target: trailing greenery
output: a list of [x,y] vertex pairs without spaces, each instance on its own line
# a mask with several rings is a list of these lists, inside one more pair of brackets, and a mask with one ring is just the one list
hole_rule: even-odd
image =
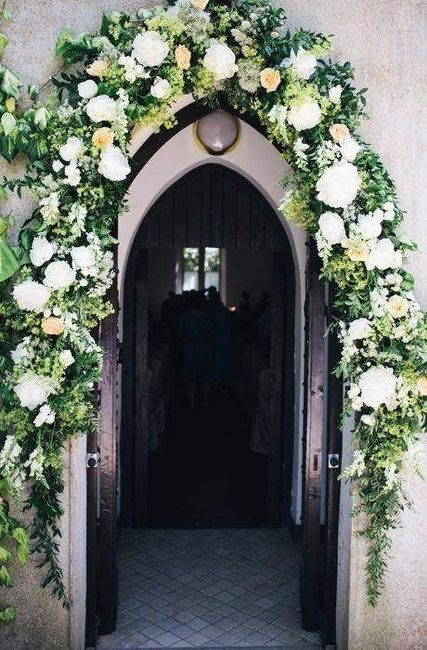
[[[20,151],[28,155],[27,175],[22,179],[4,181],[2,193],[29,191],[38,205],[21,230],[18,248],[12,251],[3,239],[2,303],[1,365],[0,458],[0,540],[15,540],[20,560],[25,560],[28,546],[27,533],[10,514],[9,501],[20,498],[25,481],[32,486],[25,505],[35,514],[28,532],[42,558],[43,584],[67,605],[58,555],[60,536],[63,449],[69,439],[97,429],[97,406],[93,391],[100,377],[102,352],[92,333],[112,309],[104,297],[113,280],[114,223],[125,207],[126,179],[132,169],[127,150],[134,124],[166,129],[174,125],[173,102],[185,93],[214,106],[224,103],[258,119],[293,170],[281,209],[284,215],[316,237],[324,277],[338,285],[337,306],[342,319],[335,324],[342,344],[342,358],[338,371],[348,380],[345,413],[355,413],[355,459],[342,475],[354,481],[355,513],[363,514],[361,534],[368,540],[367,583],[369,601],[375,605],[383,585],[391,531],[399,524],[400,511],[407,501],[399,476],[408,455],[416,456],[418,440],[425,425],[427,384],[424,317],[412,292],[413,278],[401,267],[406,250],[412,248],[399,234],[402,218],[393,184],[378,155],[354,133],[365,116],[365,91],[355,90],[351,65],[328,60],[331,44],[328,36],[303,30],[288,31],[283,10],[272,8],[267,0],[237,0],[227,3],[204,0],[179,0],[171,6],[142,10],[135,16],[117,11],[103,17],[98,33],[75,36],[68,31],[60,35],[56,48],[64,63],[62,74],[53,80],[54,90],[44,103],[38,101],[37,89],[32,89],[33,105],[22,113],[16,107],[20,83],[9,71],[0,68],[0,153],[9,161]],[[12,584],[7,568],[12,550],[0,547],[0,582],[6,586]],[[6,605],[0,618],[10,621],[16,614]]]

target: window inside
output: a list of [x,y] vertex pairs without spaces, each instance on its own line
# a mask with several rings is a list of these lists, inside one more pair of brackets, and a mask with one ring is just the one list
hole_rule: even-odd
[[219,248],[209,247],[188,247],[183,249],[183,261],[182,265],[183,273],[183,291],[199,290],[214,286],[218,291],[220,288],[220,276],[221,256]]

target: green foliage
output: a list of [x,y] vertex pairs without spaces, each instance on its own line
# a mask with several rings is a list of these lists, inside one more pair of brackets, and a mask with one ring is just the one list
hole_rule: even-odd
[[[0,199],[13,192],[29,191],[38,204],[20,232],[18,247],[11,249],[3,238],[0,242],[4,273],[0,265],[0,315],[6,325],[0,333],[0,450],[14,443],[12,458],[2,458],[0,517],[0,584],[9,588],[13,582],[9,569],[12,556],[25,563],[30,551],[41,553],[42,583],[68,607],[59,558],[63,450],[70,438],[98,430],[96,385],[100,378],[102,351],[90,334],[113,309],[105,294],[114,277],[107,258],[117,240],[112,237],[118,215],[125,210],[126,182],[113,181],[99,170],[104,151],[97,148],[94,131],[101,126],[109,130],[122,156],[126,152],[135,123],[157,130],[174,126],[173,102],[187,92],[213,108],[224,103],[257,120],[295,172],[282,183],[289,189],[281,208],[285,218],[317,237],[323,277],[337,285],[336,307],[344,333],[353,319],[371,319],[373,331],[368,341],[355,339],[335,371],[355,383],[374,360],[393,369],[402,395],[390,408],[381,405],[374,413],[362,403],[356,417],[355,438],[364,461],[342,473],[357,487],[354,512],[366,522],[360,532],[368,540],[367,581],[369,602],[375,605],[381,592],[391,544],[390,533],[399,524],[401,508],[409,503],[395,474],[403,468],[404,455],[414,447],[425,424],[425,400],[415,383],[427,376],[426,327],[411,300],[411,317],[401,318],[402,332],[389,312],[373,314],[372,295],[381,291],[402,295],[413,290],[413,276],[398,268],[399,288],[384,289],[390,272],[351,258],[344,242],[357,230],[358,214],[367,215],[393,202],[393,214],[382,221],[381,229],[399,254],[414,247],[402,239],[397,229],[404,215],[396,205],[395,187],[377,154],[357,137],[361,149],[353,161],[362,184],[350,207],[333,209],[345,225],[345,239],[329,246],[323,240],[318,218],[328,209],[318,198],[317,182],[327,167],[345,160],[339,145],[331,140],[330,127],[338,123],[353,132],[366,115],[365,91],[354,88],[352,66],[323,60],[330,50],[330,37],[303,29],[288,31],[283,9],[272,7],[269,0],[238,0],[231,2],[209,1],[210,20],[189,3],[181,3],[176,14],[166,13],[162,8],[142,9],[135,18],[126,12],[104,14],[98,33],[75,36],[67,29],[59,36],[56,51],[65,66],[52,82],[53,90],[44,103],[38,103],[38,88],[29,88],[32,105],[23,112],[15,107],[22,83],[0,64],[0,154],[10,163],[19,152],[28,156],[27,174],[21,178],[2,181]],[[53,290],[47,313],[63,320],[64,332],[54,336],[43,329],[44,312],[21,309],[11,295],[12,285],[27,280],[43,283],[44,265],[33,265],[30,254],[34,240],[41,234],[57,245],[62,259],[75,247],[87,247],[89,235],[96,244],[97,261],[69,287]],[[170,49],[160,68],[137,69],[132,81],[119,55],[131,56],[135,36],[146,30],[157,31]],[[55,417],[36,426],[34,412],[22,406],[14,389],[26,370],[36,373],[39,381],[51,380],[55,386],[47,402]],[[77,86],[90,78],[97,83],[96,92],[116,101],[117,117],[92,123]],[[221,80],[204,66],[204,57],[212,37],[228,45],[238,64],[231,77]],[[30,494],[24,507],[35,513],[28,531],[10,515],[9,502],[18,495],[22,476],[31,479]],[[70,137],[78,138],[83,146],[77,155],[79,183],[67,183],[63,165],[70,163],[60,150]],[[302,106],[309,99],[316,102],[320,122],[298,131],[289,120],[289,112]],[[319,59],[315,69],[306,79],[286,60],[302,51]],[[268,92],[261,85],[260,71],[271,66],[281,74],[277,90]],[[174,56],[176,45],[184,45],[191,53],[190,69],[180,70]],[[169,83],[169,94],[163,98],[154,97],[151,91],[156,76]],[[11,355],[23,341],[29,341],[29,360],[13,362]],[[86,67],[101,58],[106,68],[97,76],[89,77]],[[15,610],[6,604],[0,611],[0,621],[15,620]],[[103,268],[103,280],[91,285],[92,266]],[[340,98],[334,101],[329,92],[340,86]],[[65,353],[74,359],[66,366],[60,356]],[[353,408],[352,399],[346,397],[346,413]],[[0,55],[7,41],[0,33]]]

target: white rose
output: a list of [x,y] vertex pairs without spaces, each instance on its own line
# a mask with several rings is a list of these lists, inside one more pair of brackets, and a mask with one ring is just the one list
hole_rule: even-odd
[[353,162],[361,149],[361,147],[353,137],[347,137],[341,142],[340,147],[341,153],[344,159],[349,162]]
[[373,243],[371,247],[365,263],[367,269],[370,270],[376,268],[380,270],[385,270],[389,268],[397,268],[402,264],[401,251],[395,251],[393,244],[390,239],[384,238]]
[[99,173],[111,181],[121,181],[125,179],[131,170],[127,159],[120,149],[121,148],[111,145],[102,151],[98,168]]
[[360,187],[360,179],[357,168],[353,164],[346,162],[340,162],[328,168],[322,175],[317,182],[316,189],[318,193],[318,200],[334,208],[344,208],[351,204],[354,200]]
[[226,45],[222,43],[213,43],[207,50],[203,60],[203,64],[206,69],[214,74],[215,80],[223,80],[233,77],[238,68],[235,56],[232,50]]
[[75,360],[70,350],[68,348],[67,350],[63,350],[59,355],[59,360],[63,367],[66,368],[73,364]]
[[372,415],[363,414],[361,417],[361,421],[368,426],[372,427],[375,426],[376,421],[374,416]]
[[161,37],[159,33],[154,31],[148,31],[142,34],[138,34],[133,41],[133,50],[132,55],[141,65],[148,67],[155,67],[160,66],[169,53],[169,46]]
[[369,337],[372,333],[372,329],[371,324],[369,320],[365,318],[359,318],[350,322],[348,329],[348,337],[353,341],[363,339]]
[[79,247],[73,247],[71,250],[71,257],[73,261],[73,269],[87,269],[95,265],[96,261],[94,252],[92,248],[88,246],[81,246]]
[[381,222],[382,218],[378,214],[364,214],[360,215],[358,219],[358,223],[361,235],[365,239],[375,239],[380,235],[382,231],[382,227]]
[[312,55],[305,51],[304,48],[300,47],[296,54],[292,51],[290,57],[290,62],[295,73],[297,77],[307,80],[313,73],[315,69],[317,62],[316,58]]
[[31,280],[27,280],[15,286],[13,290],[13,296],[18,304],[19,308],[28,311],[33,311],[38,313],[43,311],[50,298],[50,290],[42,284]]
[[30,258],[33,265],[37,267],[42,266],[46,262],[50,260],[53,255],[56,251],[56,245],[48,241],[45,236],[37,236],[33,241],[30,253]]
[[160,78],[162,77],[156,77],[151,87],[150,92],[152,96],[159,99],[163,99],[169,96],[171,91],[171,87],[170,83],[165,79]]
[[60,147],[59,153],[61,157],[64,161],[69,162],[77,159],[83,150],[83,144],[82,140],[74,136],[68,138],[66,143]]
[[317,102],[310,97],[301,104],[291,107],[288,114],[288,122],[298,131],[314,128],[321,120],[321,111]]
[[375,367],[371,367],[360,376],[359,385],[361,392],[361,399],[366,406],[376,409],[382,404],[388,405],[392,404],[396,392],[397,380],[392,368],[381,365]]
[[38,414],[34,420],[34,424],[37,428],[41,426],[46,423],[50,424],[54,422],[55,418],[55,413],[49,405],[45,404],[41,406]]
[[91,98],[87,104],[85,110],[91,121],[96,123],[104,121],[113,122],[117,117],[117,108],[116,101],[112,98],[106,95],[101,95],[96,97]]
[[336,213],[328,211],[322,214],[319,218],[319,226],[321,234],[328,243],[330,245],[341,243],[346,236],[343,219]]
[[75,272],[67,262],[63,261],[57,261],[49,263],[45,270],[45,275],[44,284],[54,290],[67,289],[75,280],[76,275]]
[[14,391],[18,398],[22,407],[27,408],[31,411],[43,404],[54,391],[54,384],[51,378],[31,372],[29,372],[24,374],[14,387]]
[[77,87],[79,96],[84,99],[90,99],[96,95],[98,91],[98,87],[94,80],[88,80],[83,82],[79,83]]
[[75,187],[79,185],[81,181],[81,173],[79,167],[75,161],[71,161],[68,165],[65,166],[64,171],[65,176],[64,183],[69,185]]
[[64,167],[63,163],[58,159],[57,159],[53,161],[52,166],[53,171],[57,173]]
[[332,103],[336,104],[340,103],[341,96],[342,92],[343,89],[341,85],[337,85],[329,89],[329,93],[328,94],[329,98]]

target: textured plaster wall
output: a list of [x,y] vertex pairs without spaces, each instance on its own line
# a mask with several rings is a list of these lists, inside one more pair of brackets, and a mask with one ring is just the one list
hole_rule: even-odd
[[[376,147],[396,181],[402,206],[407,211],[406,232],[418,241],[421,251],[412,257],[409,265],[417,278],[417,293],[423,305],[427,304],[426,261],[427,235],[425,225],[426,186],[423,176],[426,160],[426,134],[424,109],[425,85],[422,73],[425,63],[425,2],[419,0],[283,0],[291,27],[300,25],[335,35],[335,54],[338,58],[352,61],[357,69],[356,80],[359,86],[368,86],[371,119],[362,130],[366,139]],[[363,587],[364,544],[350,536],[352,524],[348,518],[349,496],[344,486],[342,501],[339,568],[338,647],[351,649],[408,650],[422,648],[426,633],[421,628],[425,604],[423,568],[426,564],[421,540],[426,540],[425,485],[408,474],[407,486],[413,497],[415,510],[404,514],[404,529],[395,532],[395,543],[385,593],[377,610],[365,606]],[[85,525],[84,442],[73,442],[67,458],[63,549],[62,553],[65,575],[72,597],[71,615],[37,589],[37,573],[32,564],[19,571],[18,585],[9,599],[21,604],[19,610],[20,622],[1,632],[0,647],[17,649],[81,648],[84,626],[84,529]],[[59,66],[54,57],[55,36],[67,25],[77,31],[92,30],[98,25],[102,10],[135,9],[152,3],[134,0],[13,0],[13,21],[5,28],[11,40],[4,61],[27,83],[43,84]],[[28,214],[29,204],[13,205],[18,224]],[[349,449],[349,433],[344,442]]]

